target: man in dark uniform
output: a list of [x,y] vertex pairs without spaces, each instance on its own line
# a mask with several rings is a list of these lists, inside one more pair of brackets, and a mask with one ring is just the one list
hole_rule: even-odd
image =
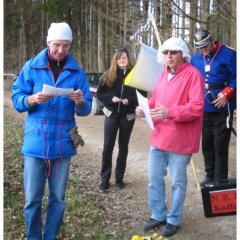
[[231,133],[231,121],[233,118],[233,113],[236,108],[236,51],[222,44],[218,41],[215,41],[209,31],[204,29],[197,32],[194,36],[194,41],[195,47],[198,51],[194,55],[191,60],[191,64],[197,68],[201,72],[204,77],[205,83],[205,91],[204,114],[202,133],[202,149],[205,165],[206,177],[200,182],[203,184],[213,181],[217,181],[228,178],[228,152]]

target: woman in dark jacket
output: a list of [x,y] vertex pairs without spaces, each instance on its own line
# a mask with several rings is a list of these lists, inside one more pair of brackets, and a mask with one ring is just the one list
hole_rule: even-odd
[[[108,189],[111,175],[112,165],[112,156],[116,138],[119,129],[118,143],[119,147],[115,172],[115,180],[116,178],[115,186],[121,190],[124,186],[123,180],[126,167],[129,140],[135,121],[135,110],[138,105],[138,102],[136,94],[136,89],[128,86],[124,85],[124,79],[133,67],[133,65],[130,60],[128,51],[124,48],[121,48],[116,50],[115,54],[114,54],[110,68],[101,76],[99,86],[97,92],[97,97],[104,105],[103,111],[105,115],[104,130],[104,143],[102,157],[101,179],[101,183],[99,187],[101,191]],[[145,96],[147,96],[147,92],[139,90],[139,92]]]

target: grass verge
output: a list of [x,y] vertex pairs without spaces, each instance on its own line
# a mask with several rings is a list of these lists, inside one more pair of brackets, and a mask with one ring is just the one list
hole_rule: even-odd
[[[24,123],[17,120],[4,115],[4,240],[22,239],[26,239],[26,233],[23,213],[24,201],[23,176],[23,156],[21,153],[21,148],[23,141],[23,129]],[[113,233],[105,228],[104,220],[107,214],[104,208],[96,203],[97,196],[93,194],[88,194],[84,187],[84,181],[78,176],[70,173],[69,177],[68,186],[66,193],[66,201],[67,207],[65,213],[64,219],[58,238],[59,239],[100,240],[115,240],[126,239],[126,232],[119,229]],[[47,200],[47,194],[45,194],[43,201],[43,223]]]

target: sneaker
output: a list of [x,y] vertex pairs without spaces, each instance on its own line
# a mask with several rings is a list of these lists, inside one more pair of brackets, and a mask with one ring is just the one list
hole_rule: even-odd
[[122,181],[118,182],[116,182],[115,185],[115,187],[119,189],[123,189],[124,187],[124,182]]
[[151,229],[153,229],[161,225],[165,225],[166,223],[166,221],[164,221],[160,222],[151,218],[150,218],[148,222],[144,225],[143,225],[142,229],[145,231],[147,231]]
[[161,232],[161,236],[166,237],[167,237],[171,236],[175,234],[178,228],[178,226],[175,226],[169,223],[167,223]]
[[206,177],[200,182],[201,187],[202,186],[207,183],[215,181],[214,180],[214,178]]
[[108,189],[109,187],[109,183],[103,182],[102,182],[99,187],[99,190],[104,191]]

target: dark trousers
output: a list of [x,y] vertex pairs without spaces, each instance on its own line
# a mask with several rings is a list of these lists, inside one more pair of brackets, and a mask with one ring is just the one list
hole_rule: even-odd
[[[229,145],[231,134],[231,129],[226,127],[226,120],[227,114],[226,116],[221,113],[209,113],[205,112],[204,115],[202,133],[202,150],[204,158],[206,177],[214,178],[215,181],[219,181],[219,180],[228,178],[228,153]],[[233,118],[233,112],[230,113],[232,120]]]
[[104,126],[104,143],[102,157],[101,180],[103,182],[108,183],[110,179],[111,175],[112,167],[112,156],[116,138],[119,129],[118,140],[118,149],[119,147],[118,153],[115,172],[115,176],[116,182],[121,182],[123,179],[126,167],[127,158],[128,152],[128,148],[130,137],[135,121],[135,119],[128,121],[125,115],[121,117],[113,118],[105,117]]

